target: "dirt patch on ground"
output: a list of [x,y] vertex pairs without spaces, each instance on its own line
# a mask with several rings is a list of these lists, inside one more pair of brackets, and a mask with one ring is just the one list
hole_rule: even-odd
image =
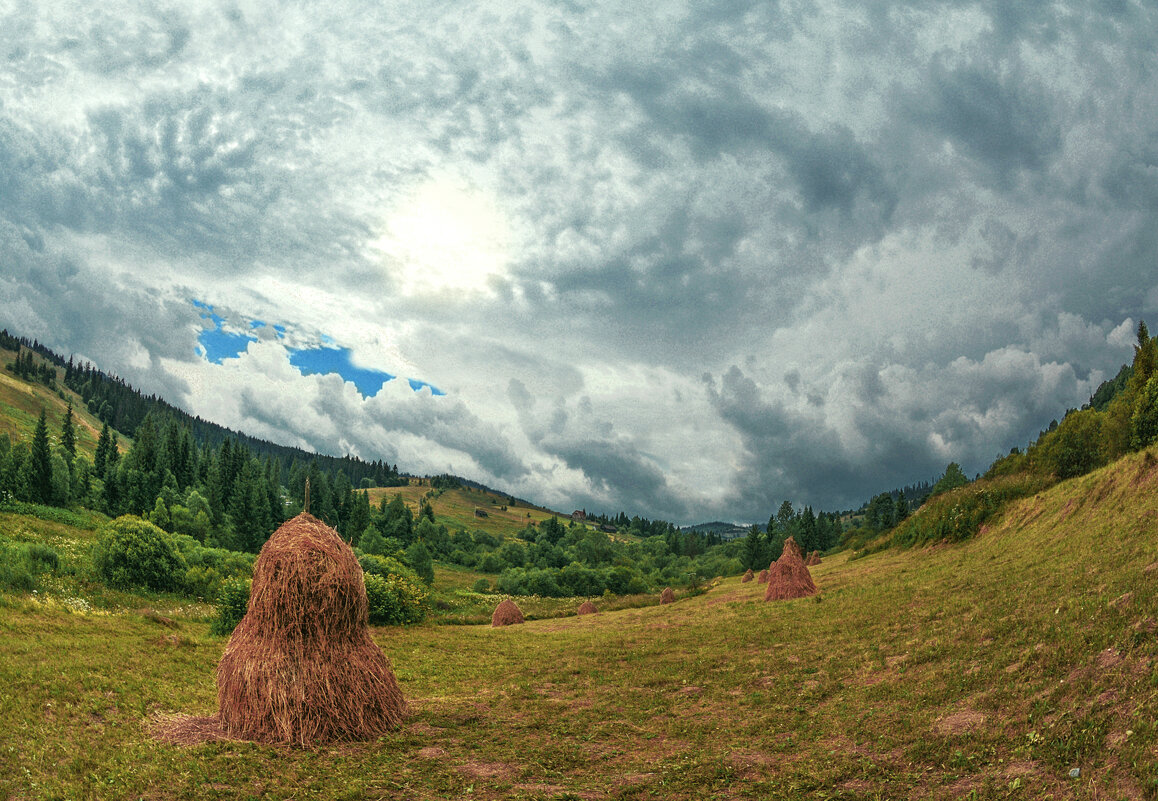
[[471,761],[457,767],[460,771],[474,778],[485,779],[492,779],[496,778],[509,779],[516,770],[515,766],[503,763],[491,763]]
[[1097,668],[1104,670],[1115,667],[1122,662],[1122,657],[1119,651],[1113,648],[1109,648],[1099,653],[1096,659]]
[[420,749],[417,754],[420,758],[429,759],[441,759],[446,756],[448,752],[444,749],[439,747],[432,746]]
[[976,710],[965,708],[939,718],[934,723],[934,731],[939,734],[947,736],[958,736],[971,733],[981,728],[987,717],[982,713]]

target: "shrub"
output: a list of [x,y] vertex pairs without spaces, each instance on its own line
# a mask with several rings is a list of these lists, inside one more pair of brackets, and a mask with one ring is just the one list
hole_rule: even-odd
[[223,583],[218,594],[216,615],[211,624],[210,630],[213,635],[226,636],[231,634],[247,611],[251,584],[249,580],[235,579]]
[[485,578],[480,578],[473,584],[473,591],[477,593],[484,594],[489,593],[491,588],[490,582]]
[[153,524],[136,516],[126,515],[109,522],[103,529],[101,537],[94,549],[93,562],[97,572],[109,586],[122,589],[143,588],[159,591],[175,591],[181,588],[187,566],[171,536]]
[[365,573],[364,578],[368,604],[369,622],[375,625],[401,625],[419,622],[425,618],[427,594],[419,581],[398,575],[390,574],[384,576]]

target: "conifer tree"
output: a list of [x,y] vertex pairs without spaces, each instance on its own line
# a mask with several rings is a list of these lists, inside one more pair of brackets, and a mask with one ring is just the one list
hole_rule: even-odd
[[73,409],[71,399],[68,404],[61,430],[61,445],[63,449],[67,454],[67,459],[71,462],[76,457],[76,437],[73,419]]
[[29,467],[29,478],[27,490],[31,501],[35,503],[47,504],[51,502],[52,494],[52,464],[45,410],[42,408],[32,442]]

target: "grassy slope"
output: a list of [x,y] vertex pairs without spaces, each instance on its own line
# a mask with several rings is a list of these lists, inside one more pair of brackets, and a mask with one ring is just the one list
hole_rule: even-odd
[[146,731],[149,716],[174,712],[211,713],[215,707],[214,669],[225,642],[209,637],[193,611],[151,602],[181,623],[178,630],[164,629],[138,612],[80,613],[60,603],[7,597],[0,620],[0,796],[102,798],[585,798],[1146,798],[1158,791],[1158,683],[1155,611],[1158,600],[1158,463],[1143,453],[1014,505],[1005,516],[971,542],[917,551],[887,551],[852,562],[835,557],[813,570],[824,599],[763,604],[759,585],[729,579],[706,594],[677,603],[503,628],[430,626],[375,631],[415,712],[401,730],[377,741],[300,751],[236,743],[180,748],[159,744]]
[[[403,487],[373,488],[368,490],[371,505],[376,507],[384,497],[388,502],[396,495],[401,494],[404,501],[416,516],[419,510],[421,499],[429,494],[437,523],[446,525],[451,532],[461,529],[468,531],[482,530],[501,538],[511,537],[531,523],[537,523],[554,515],[551,511],[523,505],[507,506],[507,499],[503,496],[465,487],[457,489],[438,491],[417,480],[412,480],[411,485]],[[474,513],[476,509],[484,511],[487,517],[480,517]],[[570,518],[562,518],[565,523]]]
[[[0,434],[8,433],[13,442],[31,442],[41,409],[45,409],[50,438],[54,445],[59,442],[60,429],[67,409],[67,401],[40,383],[23,381],[4,367],[15,359],[15,352],[0,349]],[[93,460],[101,427],[100,421],[90,414],[79,395],[63,386],[63,370],[58,369],[57,386],[73,404],[77,452]],[[121,437],[122,451],[129,444]]]

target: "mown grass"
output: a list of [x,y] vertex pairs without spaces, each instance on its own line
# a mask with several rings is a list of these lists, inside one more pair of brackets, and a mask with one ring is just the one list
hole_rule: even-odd
[[173,631],[132,610],[101,614],[8,595],[0,614],[0,796],[24,798],[524,798],[528,799],[873,798],[1152,798],[1158,796],[1158,622],[1158,468],[1153,457],[1138,456],[1014,504],[970,542],[883,552],[852,561],[833,556],[813,570],[822,597],[766,605],[759,585],[734,578],[678,603],[533,622],[510,628],[435,626],[375,630],[415,713],[400,730],[378,741],[298,750],[235,742],[178,748],[152,740],[147,723],[153,715],[215,711],[214,669],[224,644],[189,610],[158,609],[180,622]]

